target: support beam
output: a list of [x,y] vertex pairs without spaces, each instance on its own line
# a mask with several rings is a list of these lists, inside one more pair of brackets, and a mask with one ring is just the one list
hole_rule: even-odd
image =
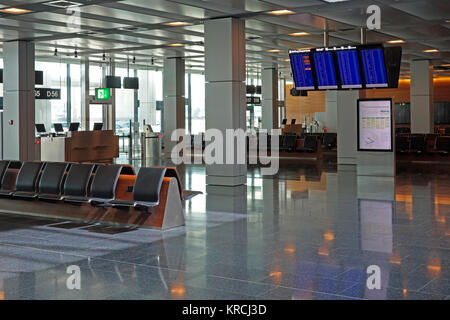
[[[205,45],[206,107],[206,129],[218,129],[225,135],[226,129],[246,129],[246,104],[245,97],[246,93],[245,80],[245,20],[234,18],[222,18],[224,19],[206,20],[205,25]],[[205,182],[209,185],[226,186],[232,187],[246,184],[246,164],[213,164],[206,167],[207,178]],[[233,154],[237,155],[237,148],[235,143]],[[223,153],[225,158],[228,151],[224,148]]]
[[278,72],[276,68],[269,68],[267,69],[263,69],[262,74],[262,129],[277,129],[279,121],[278,120]]
[[90,109],[89,100],[90,102],[89,93],[90,88],[89,65],[89,57],[83,57],[80,63],[81,73],[81,126],[82,130],[86,130],[86,131],[90,130]]
[[164,65],[164,77],[163,84],[164,106],[164,139],[165,153],[166,157],[170,157],[173,148],[177,142],[171,142],[171,134],[177,129],[185,129],[185,62],[183,58],[179,57],[165,59]]
[[338,165],[355,165],[357,162],[357,114],[356,109],[359,96],[359,90],[353,90],[351,91],[337,91],[337,134],[338,148],[337,153],[338,161]]
[[434,115],[433,92],[433,67],[429,60],[420,60],[411,62],[411,133],[434,133]]
[[26,41],[13,41],[11,42],[5,42],[3,46],[4,64],[4,100],[3,123],[3,144],[4,158],[10,160],[35,161],[35,98],[34,94],[35,84],[35,48],[34,43]]

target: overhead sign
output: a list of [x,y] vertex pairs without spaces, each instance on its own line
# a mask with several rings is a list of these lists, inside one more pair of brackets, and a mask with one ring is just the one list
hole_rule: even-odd
[[94,91],[96,92],[95,96],[96,100],[110,100],[111,98],[111,89],[107,88],[98,88]]
[[360,99],[358,102],[358,151],[378,151],[393,152],[393,127],[392,104],[392,99]]
[[257,105],[261,105],[261,98],[259,97],[252,96],[248,96],[246,97],[247,101],[247,104]]
[[35,91],[35,99],[55,100],[60,100],[61,98],[61,89],[41,88],[36,88]]

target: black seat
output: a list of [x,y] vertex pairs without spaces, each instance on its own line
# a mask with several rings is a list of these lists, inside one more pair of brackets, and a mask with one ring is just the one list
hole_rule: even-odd
[[426,149],[426,145],[425,136],[424,134],[413,134],[412,136],[411,134],[410,145],[410,151],[413,152],[420,154],[421,154],[425,153]]
[[5,160],[1,160],[3,161],[0,161],[0,181],[2,181],[5,175],[10,164],[10,161]]
[[82,196],[74,196],[66,197],[64,201],[79,203],[90,203],[94,205],[104,204],[105,203],[114,200],[115,196],[115,191],[119,177],[122,167],[119,165],[102,165],[98,166],[93,179],[90,190],[90,195]]
[[24,162],[18,174],[16,181],[16,186],[15,190],[16,191],[9,193],[15,197],[28,198],[33,198],[37,196],[37,185],[44,163],[40,162]]
[[444,154],[448,154],[450,151],[450,136],[440,136],[437,138],[436,145],[436,151],[439,153]]
[[94,164],[73,164],[70,169],[68,174],[64,185],[64,189],[62,199],[68,202],[79,202],[87,197],[87,191],[89,182],[95,166]]
[[317,139],[315,135],[307,135],[304,140],[304,144],[302,148],[298,149],[300,150],[310,152],[315,152],[317,147]]
[[117,184],[118,180],[122,170],[122,166],[118,165],[110,165],[106,166],[99,166],[95,174],[91,187],[90,192],[90,196],[88,202],[95,204],[100,204],[108,202],[114,200],[115,196],[115,191]]
[[46,200],[57,200],[61,199],[62,187],[64,178],[67,171],[70,165],[69,163],[48,163],[43,171],[39,184],[38,189],[38,198]]
[[410,141],[408,136],[403,135],[399,135],[397,136],[396,137],[396,149],[397,153],[408,153],[410,149]]
[[336,147],[336,134],[334,133],[325,133],[323,137],[323,145],[325,145],[328,149],[332,149]]
[[136,178],[135,184],[133,188],[133,201],[117,200],[110,201],[109,204],[117,208],[125,208],[134,207],[139,210],[142,210],[150,213],[153,207],[159,205],[159,197],[163,180],[166,172],[166,168],[140,168],[139,172]]

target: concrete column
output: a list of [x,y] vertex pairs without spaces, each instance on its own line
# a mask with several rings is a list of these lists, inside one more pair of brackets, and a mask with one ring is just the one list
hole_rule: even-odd
[[359,90],[352,90],[350,91],[337,91],[337,135],[338,147],[337,149],[338,165],[346,165],[344,164],[354,165],[358,162],[356,161],[357,153],[357,101],[359,97]]
[[35,48],[34,43],[25,41],[14,41],[12,42],[5,42],[3,46],[4,62],[4,101],[3,124],[3,140],[4,158],[10,160],[35,161],[35,99],[34,95],[35,83]]
[[337,97],[338,91],[326,91],[325,101],[326,103],[326,108],[325,113],[322,117],[324,124],[323,122],[324,127],[327,127],[327,132],[336,133],[337,131]]
[[277,129],[279,124],[278,117],[278,70],[275,68],[268,68],[262,70],[262,129]]
[[164,102],[164,139],[165,153],[166,157],[170,157],[171,151],[177,142],[172,142],[170,139],[173,131],[177,129],[185,129],[185,62],[183,58],[177,57],[169,58],[164,61],[163,90]]
[[89,65],[89,57],[83,57],[80,64],[81,72],[81,97],[82,95],[81,102],[81,126],[82,130],[89,131],[90,129],[90,105],[89,100],[90,102],[89,92],[90,88]]
[[[206,108],[206,129],[219,129],[225,135],[225,129],[240,129],[245,130],[246,126],[245,120],[246,104],[245,97],[246,93],[245,80],[245,21],[235,18],[222,18],[224,19],[209,20],[205,22],[205,46]],[[206,166],[207,180],[207,185],[226,186],[237,186],[246,184],[246,164],[215,164]],[[224,146],[223,154],[225,159],[227,152]],[[238,151],[235,142],[235,156]]]
[[411,133],[434,133],[434,115],[433,92],[433,67],[429,60],[422,60],[418,61],[413,61],[411,65]]

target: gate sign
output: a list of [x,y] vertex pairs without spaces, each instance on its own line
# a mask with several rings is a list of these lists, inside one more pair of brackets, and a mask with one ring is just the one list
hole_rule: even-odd
[[35,91],[35,99],[55,100],[60,100],[61,98],[61,89],[40,88],[36,88]]
[[258,105],[262,104],[261,103],[261,98],[259,97],[252,96],[248,96],[246,98],[247,100],[247,104]]

